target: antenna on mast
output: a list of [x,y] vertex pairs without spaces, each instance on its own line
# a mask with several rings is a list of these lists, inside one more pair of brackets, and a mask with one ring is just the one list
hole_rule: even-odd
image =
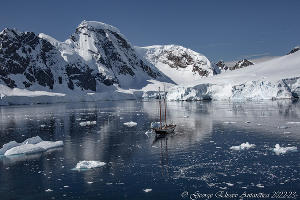
[[165,127],[167,124],[166,111],[167,110],[166,99],[165,84],[164,87],[164,103],[165,109],[164,107],[165,111]]
[[161,99],[160,90],[160,86],[159,88],[159,104],[160,112],[159,110],[160,114],[160,129],[162,129],[162,124],[161,111]]

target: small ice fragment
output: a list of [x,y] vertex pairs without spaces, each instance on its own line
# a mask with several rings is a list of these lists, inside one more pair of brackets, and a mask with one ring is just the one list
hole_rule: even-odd
[[185,115],[184,118],[188,118],[190,117]]
[[300,122],[296,121],[298,122],[292,121],[294,122],[287,122],[287,124],[300,124]]
[[297,151],[297,147],[294,146],[290,147],[280,147],[280,145],[278,144],[276,144],[274,149],[272,150],[274,151],[276,155],[284,154],[288,152],[295,152]]
[[147,193],[152,191],[152,189],[144,189],[143,191]]
[[227,185],[231,187],[235,185],[231,183],[226,183]]
[[54,190],[48,189],[46,190],[44,191],[46,192],[52,192]]
[[90,181],[86,182],[89,184],[93,184],[94,183]]
[[244,143],[242,143],[242,144],[238,146],[234,146],[230,147],[230,149],[235,150],[241,150],[253,148],[255,147],[255,144],[251,144],[248,142]]
[[137,126],[137,123],[132,121],[124,123],[123,124],[128,127],[132,127]]
[[237,122],[230,121],[226,121],[222,123],[227,124],[233,124]]
[[279,126],[276,128],[281,129],[286,129],[290,127],[286,126]]
[[106,163],[105,162],[95,161],[82,161],[78,162],[75,168],[75,169],[79,170],[82,169],[89,169],[96,168],[106,165]]
[[79,125],[82,126],[86,126],[95,125],[96,123],[96,121],[86,121],[84,122],[80,122]]
[[264,188],[265,187],[261,184],[257,184],[256,186],[260,188]]
[[67,185],[65,185],[64,188],[69,188],[69,186]]
[[45,126],[47,125],[43,124],[39,126],[42,128],[47,127]]

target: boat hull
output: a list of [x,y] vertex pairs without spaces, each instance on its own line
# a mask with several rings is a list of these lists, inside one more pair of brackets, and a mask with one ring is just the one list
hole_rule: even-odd
[[166,134],[173,133],[176,127],[176,125],[169,125],[165,126],[161,128],[155,128],[154,130],[156,134]]

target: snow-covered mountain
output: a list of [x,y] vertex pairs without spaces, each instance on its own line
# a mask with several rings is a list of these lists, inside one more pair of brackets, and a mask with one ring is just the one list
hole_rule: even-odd
[[211,64],[209,60],[203,55],[192,50],[181,46],[175,45],[153,45],[155,46],[139,47],[134,47],[144,58],[155,66],[161,71],[173,80],[176,84],[187,84],[200,79],[204,77],[212,76],[217,73],[215,68]]
[[117,28],[100,22],[87,21],[83,21],[76,29],[75,33],[63,43],[45,34],[41,34],[37,35],[32,32],[20,32],[14,29],[4,29],[0,34],[0,84],[2,88],[1,97],[16,94],[8,88],[26,89],[26,91],[39,91],[57,93],[83,95],[90,93],[112,93],[117,90],[141,89],[147,85],[152,80],[173,83],[170,79],[138,55],[133,47]]
[[[295,48],[288,55],[271,59],[256,65],[245,59],[239,62],[233,67],[227,67],[223,61],[213,64],[204,56],[194,51],[180,46],[172,45],[142,47],[133,47],[117,28],[100,22],[88,21],[83,21],[69,39],[63,42],[58,41],[50,36],[42,33],[38,35],[32,32],[21,32],[14,29],[4,29],[0,34],[0,105],[14,104],[41,103],[68,101],[87,101],[121,99],[127,99],[155,97],[158,86],[165,86],[169,92],[168,100],[232,99],[266,99],[300,97],[300,52]],[[218,74],[224,71],[228,72]]]

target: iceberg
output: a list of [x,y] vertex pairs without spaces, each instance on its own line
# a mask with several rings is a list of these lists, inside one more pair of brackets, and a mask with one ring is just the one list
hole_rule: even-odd
[[17,143],[16,141],[12,141],[8,143],[3,145],[3,146],[0,150],[0,155],[9,156],[14,155],[27,154],[40,153],[48,150],[51,149],[63,146],[63,141],[58,141],[54,142],[50,141],[44,141],[38,136],[34,136],[36,137],[29,138],[25,140],[25,141],[21,143]]
[[234,146],[230,147],[231,150],[238,150],[236,151],[243,150],[253,148],[257,145],[254,144],[251,144],[248,142],[244,143],[240,144],[242,145]]
[[78,162],[75,168],[77,170],[85,169],[89,169],[101,167],[107,164],[105,162],[97,161],[81,161],[79,162]]
[[276,144],[274,149],[272,150],[274,151],[276,155],[284,154],[288,152],[295,152],[297,151],[297,147],[294,146],[290,147],[282,147],[278,144]]

